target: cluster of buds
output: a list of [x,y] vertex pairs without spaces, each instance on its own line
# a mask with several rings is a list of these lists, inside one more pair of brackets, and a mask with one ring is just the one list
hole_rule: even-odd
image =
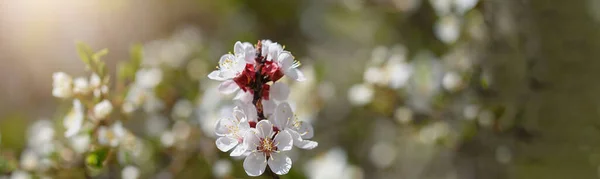
[[301,71],[296,68],[300,66],[289,51],[285,51],[281,45],[267,40],[261,40],[255,46],[246,42],[236,42],[234,48],[234,54],[226,54],[221,57],[217,69],[208,75],[210,79],[222,81],[218,89],[223,93],[229,94],[239,91],[233,100],[236,105],[231,115],[220,118],[217,122],[215,132],[218,137],[216,141],[217,148],[225,152],[232,150],[230,156],[246,156],[243,165],[246,172],[249,176],[261,176],[269,166],[269,171],[278,175],[288,174],[293,162],[284,152],[291,150],[293,146],[304,149],[314,149],[319,143],[310,140],[313,136],[313,128],[308,122],[299,121],[286,101],[290,93],[289,86],[279,81],[284,76],[297,81],[304,81],[305,77]]

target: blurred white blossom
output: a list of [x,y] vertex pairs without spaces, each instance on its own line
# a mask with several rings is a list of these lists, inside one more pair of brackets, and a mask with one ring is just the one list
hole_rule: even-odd
[[58,98],[68,98],[72,96],[73,92],[72,86],[73,81],[71,77],[67,74],[63,72],[57,72],[53,74],[53,88],[52,92],[53,96],[57,97]]
[[100,120],[104,119],[109,116],[113,109],[113,107],[110,101],[105,99],[105,100],[102,101],[94,106],[93,111],[94,116],[95,120]]
[[356,84],[351,87],[348,91],[348,100],[349,100],[351,104],[358,106],[362,106],[367,104],[370,103],[373,98],[374,94],[374,90],[371,85],[365,84]]

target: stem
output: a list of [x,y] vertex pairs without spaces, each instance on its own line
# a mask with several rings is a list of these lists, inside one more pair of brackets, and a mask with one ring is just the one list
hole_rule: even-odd
[[279,179],[279,175],[275,174],[270,168],[270,167],[267,166],[266,169],[266,173],[270,176],[271,176],[272,179]]

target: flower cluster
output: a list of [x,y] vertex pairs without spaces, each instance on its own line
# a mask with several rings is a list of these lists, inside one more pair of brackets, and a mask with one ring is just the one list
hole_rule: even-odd
[[217,69],[208,75],[210,79],[222,81],[219,87],[219,91],[226,94],[230,94],[239,91],[234,100],[236,104],[232,113],[220,118],[217,122],[215,132],[218,137],[216,141],[217,148],[224,152],[231,151],[230,156],[246,156],[243,165],[246,172],[249,176],[258,176],[264,174],[267,164],[272,172],[278,175],[288,174],[293,162],[284,152],[291,150],[293,146],[304,149],[314,149],[319,143],[310,140],[313,136],[312,126],[307,122],[299,121],[286,101],[290,92],[289,86],[279,81],[284,76],[297,81],[305,81],[305,76],[298,68],[300,63],[294,60],[294,56],[279,44],[266,40],[261,40],[255,46],[246,42],[236,42],[234,48],[234,54],[226,54],[221,57]]

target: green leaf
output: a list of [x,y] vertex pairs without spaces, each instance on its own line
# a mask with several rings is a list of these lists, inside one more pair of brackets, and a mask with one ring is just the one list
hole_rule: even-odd
[[78,55],[79,55],[79,58],[85,63],[88,68],[91,66],[91,61],[90,57],[93,52],[90,47],[86,44],[81,42],[77,42],[76,46]]
[[108,52],[108,49],[104,48],[106,49],[103,49],[97,52],[92,55],[92,59],[96,62],[97,62],[101,59],[100,58],[108,54],[109,50]]
[[105,160],[107,159],[109,150],[108,148],[103,148],[90,152],[86,158],[86,162],[87,166],[97,169],[102,168]]

